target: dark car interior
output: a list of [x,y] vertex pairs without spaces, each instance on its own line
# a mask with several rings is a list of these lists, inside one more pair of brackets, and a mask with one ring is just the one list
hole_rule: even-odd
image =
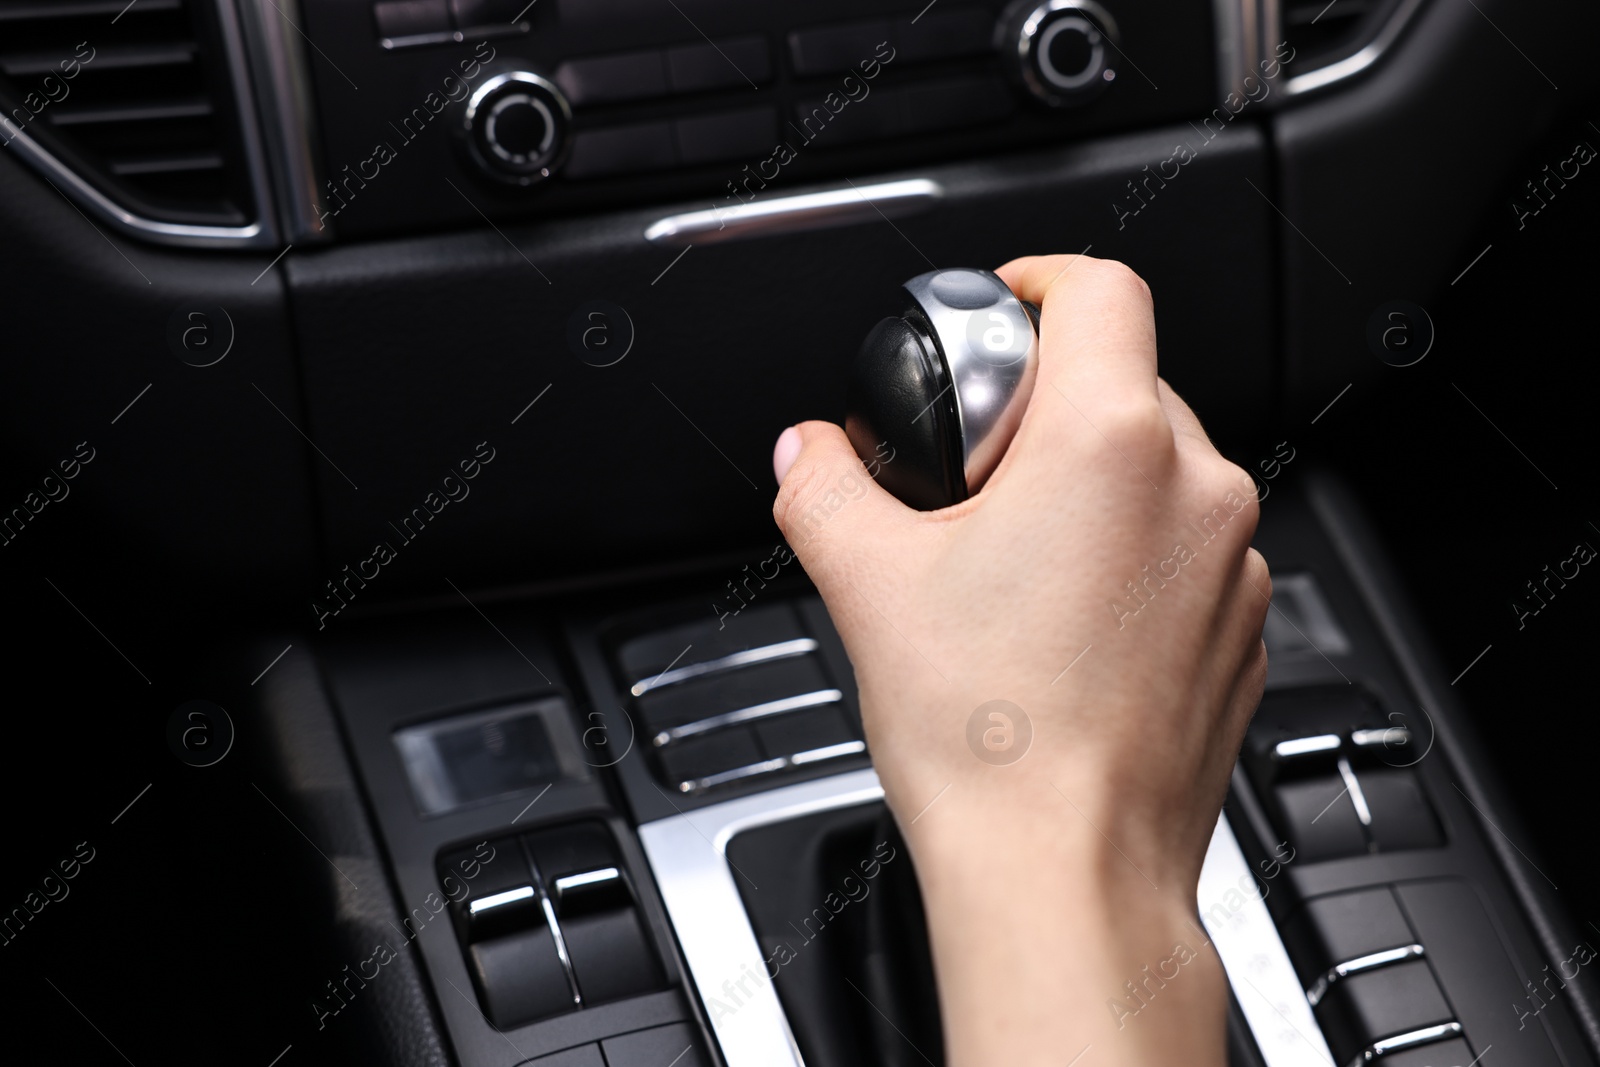
[[[1594,686],[1600,486],[1581,434],[1594,410],[1593,248],[1600,242],[1595,5],[1460,0],[0,0],[0,288],[7,313],[0,526],[10,671],[0,949],[11,1055],[71,1063],[375,1064],[390,1067],[775,1067],[942,1064],[939,1012],[917,882],[866,749],[851,663],[822,603],[773,521],[772,441],[798,420],[844,420],[851,359],[911,276],[1056,251],[1122,260],[1154,290],[1162,373],[1258,486],[1259,548],[1274,569],[1269,678],[1205,862],[1195,914],[1229,974],[1229,1060],[1240,1067],[1586,1066],[1600,1062]],[[1106,992],[1111,1012],[1135,1014],[1160,994],[1161,981]]]

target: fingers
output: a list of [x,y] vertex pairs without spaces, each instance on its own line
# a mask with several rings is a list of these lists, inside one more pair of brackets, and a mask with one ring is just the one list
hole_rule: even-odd
[[821,587],[834,572],[855,570],[863,557],[886,544],[893,544],[915,525],[916,513],[895,499],[872,478],[839,425],[811,420],[783,431],[774,450],[774,468],[781,484],[773,506],[774,518],[808,573]]
[[1189,406],[1170,386],[1165,380],[1157,378],[1159,401],[1176,438],[1180,441],[1199,448],[1208,453],[1215,453],[1215,449],[1197,417]]
[[1041,307],[1040,384],[1054,383],[1090,414],[1102,405],[1120,405],[1136,396],[1156,400],[1156,347],[1152,297],[1148,286],[1129,268],[1120,263],[1077,254],[1018,258],[996,271],[1020,298]]

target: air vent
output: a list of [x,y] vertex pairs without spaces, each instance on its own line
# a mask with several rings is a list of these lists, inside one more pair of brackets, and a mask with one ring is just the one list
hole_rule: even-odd
[[114,203],[137,215],[163,222],[201,226],[239,226],[251,221],[254,211],[227,69],[210,6],[199,0],[0,0],[0,94],[9,123],[0,123],[0,136],[10,139],[20,129]]
[[1398,4],[1395,0],[1315,0],[1285,0],[1282,14],[1283,36],[1294,50],[1295,60],[1289,64],[1290,73],[1297,74],[1322,67],[1358,52],[1377,32],[1382,23],[1393,13]]

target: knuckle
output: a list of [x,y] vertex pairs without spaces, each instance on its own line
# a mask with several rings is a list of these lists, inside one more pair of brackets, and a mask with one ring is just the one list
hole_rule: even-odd
[[807,514],[814,509],[828,472],[819,464],[803,457],[797,460],[785,477],[773,504],[773,518],[792,545],[808,539]]
[[1261,609],[1264,614],[1273,591],[1273,583],[1269,566],[1260,552],[1253,547],[1246,550],[1241,573],[1246,581],[1262,594],[1262,604]]
[[1149,286],[1138,273],[1121,261],[1098,259],[1081,264],[1087,271],[1087,276],[1097,285],[1122,298],[1148,304],[1153,300]]
[[1105,417],[1108,424],[1105,433],[1130,455],[1136,454],[1153,462],[1162,459],[1175,452],[1175,439],[1173,430],[1157,399],[1153,396],[1133,398],[1112,407]]

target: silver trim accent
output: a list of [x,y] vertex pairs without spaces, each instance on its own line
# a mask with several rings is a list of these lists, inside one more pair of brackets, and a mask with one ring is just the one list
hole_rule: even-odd
[[1376,952],[1340,963],[1321,976],[1307,992],[1307,1000],[1313,1007],[1317,1006],[1336,982],[1346,977],[1392,964],[1423,957],[1425,953],[1423,945],[1414,944]]
[[556,879],[553,885],[557,899],[572,890],[604,882],[617,881],[621,879],[620,871],[614,867],[607,867],[571,875]]
[[[1255,875],[1244,856],[1224,814],[1219,814],[1200,874],[1198,895],[1200,915],[1222,962],[1242,1012],[1268,1067],[1326,1067],[1334,1061],[1268,910]],[[1237,909],[1226,902],[1240,897]]]
[[[745,830],[882,800],[884,791],[874,770],[864,769],[742,797],[640,825],[638,836],[703,1005],[718,1001],[735,1010],[707,1012],[727,1067],[805,1067],[786,1016],[767,975],[765,958],[748,917],[726,852],[730,840]],[[1198,901],[1221,905],[1228,915],[1207,927],[1268,1067],[1327,1067],[1333,1060],[1262,897],[1240,892],[1241,886],[1257,884],[1224,815],[1219,815],[1200,877]],[[746,978],[738,1004],[727,1004],[725,985]],[[1235,912],[1221,902],[1242,894],[1246,903]]]
[[1391,745],[1402,746],[1409,744],[1411,739],[1410,728],[1396,726],[1387,728],[1365,729],[1353,731],[1351,738],[1353,744],[1359,748],[1386,747]]
[[825,689],[766,702],[706,718],[664,730],[655,735],[653,742],[657,748],[675,741],[724,728],[781,714],[838,703],[844,694],[839,689]]
[[1352,1059],[1350,1067],[1367,1064],[1390,1053],[1462,1035],[1462,1028],[1459,1022],[1452,1021],[1398,1035],[1376,1042]]
[[768,977],[764,956],[746,912],[726,854],[728,844],[740,831],[881,800],[883,793],[875,771],[865,769],[743,797],[641,825],[639,836],[702,1003],[726,1002],[722,984],[755,975],[745,986],[754,989],[729,1011],[709,1011],[710,1023],[728,1067],[804,1067],[786,1016]]
[[508,890],[471,901],[468,908],[469,914],[475,916],[483,912],[520,901],[531,899],[537,894],[533,886],[529,885]]
[[1341,757],[1337,762],[1337,768],[1351,798],[1358,819],[1364,827],[1370,827],[1372,820],[1371,813],[1362,789],[1347,758]]
[[[963,451],[963,472],[969,494],[978,492],[996,468],[1018,429],[1033,390],[1039,359],[1039,341],[1031,318],[1004,281],[989,271],[958,268],[925,272],[903,285],[932,328],[933,338],[944,360],[954,396]],[[999,349],[990,346],[989,332],[1003,329],[1009,340]],[[990,302],[974,307],[985,288]]]
[[[245,167],[252,203],[241,206],[257,215],[255,221],[239,226],[174,223],[150,218],[118,204],[5,116],[0,116],[0,127],[8,134],[7,145],[15,150],[18,156],[56,186],[73,203],[101,221],[129,235],[160,244],[190,247],[262,248],[275,246],[279,238],[271,209],[271,189],[262,158],[250,84],[239,74],[246,69],[238,19],[231,0],[215,0],[223,54],[221,58],[228,70],[245,149]],[[218,116],[226,121],[226,111]]]
[[1375,65],[1397,42],[1422,6],[1424,0],[1403,0],[1396,10],[1367,44],[1352,55],[1321,67],[1293,76],[1284,86],[1285,93],[1292,98],[1318,91],[1360,75]]
[[800,638],[741,651],[714,659],[691,664],[665,671],[651,679],[637,681],[630,689],[631,696],[639,697],[654,690],[710,674],[803,655],[816,650],[819,646],[817,640],[810,638]]
[[681,793],[695,794],[730,783],[829,760],[864,753],[867,749],[864,741],[855,740],[770,759],[695,779],[679,782],[678,788]]
[[300,20],[296,0],[216,0],[220,5],[238,4],[246,54],[256,91],[253,97],[261,115],[262,136],[271,176],[280,230],[289,244],[330,240],[331,232],[322,221],[318,163],[314,146],[316,126],[313,90],[305,51],[288,19]]
[[929,179],[911,179],[779,198],[669,216],[656,221],[643,232],[650,242],[672,245],[707,244],[843,226],[907,216],[931,209],[944,197],[941,185]]
[[1274,747],[1274,755],[1280,759],[1289,759],[1301,756],[1338,750],[1343,742],[1338,734],[1323,734],[1280,742]]

